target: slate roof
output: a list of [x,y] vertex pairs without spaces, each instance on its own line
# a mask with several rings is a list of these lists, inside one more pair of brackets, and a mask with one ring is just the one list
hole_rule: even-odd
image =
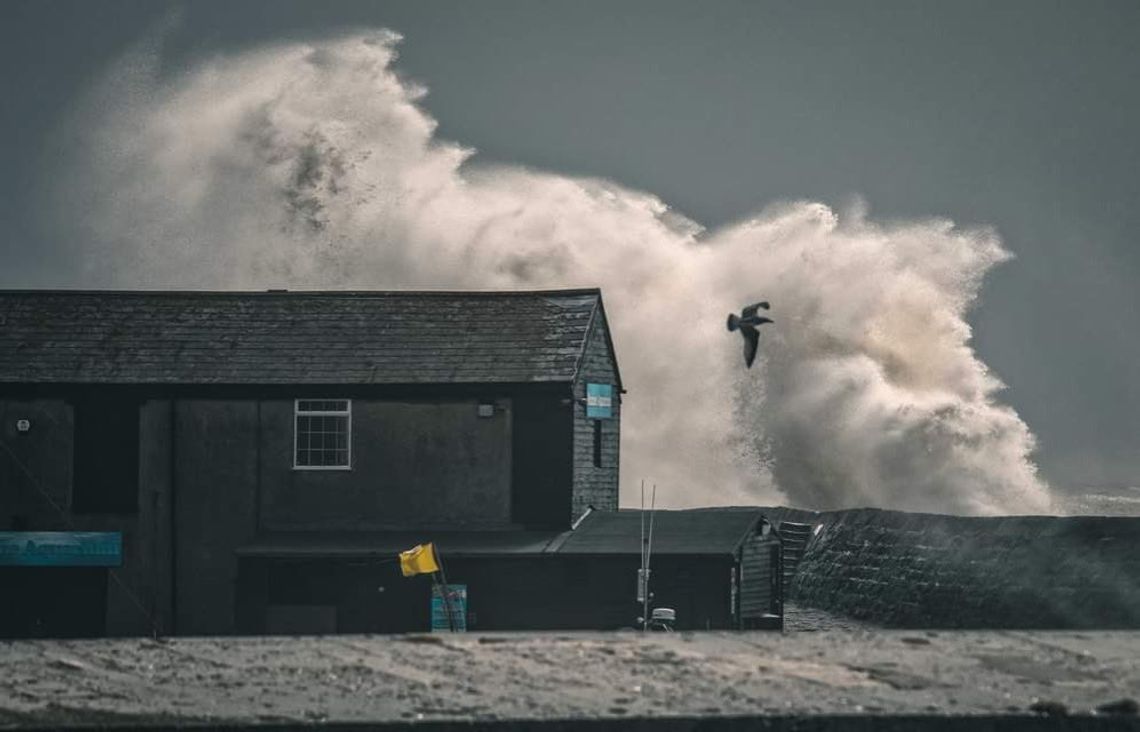
[[[735,553],[743,541],[764,517],[759,509],[750,507],[725,507],[681,510],[659,510],[655,511],[652,550],[653,555],[715,555]],[[562,543],[553,550],[561,554],[641,554],[641,526],[642,510],[624,509],[616,511],[593,511],[586,516],[576,529],[566,534]],[[645,525],[649,525],[649,512],[645,511]]]
[[599,289],[519,292],[160,292],[0,291],[0,383],[240,384],[378,384],[568,382],[575,380],[592,318],[603,311]]
[[[262,535],[252,543],[238,549],[239,555],[277,558],[300,557],[390,557],[417,544],[433,541],[444,556],[561,555],[641,555],[641,510],[622,509],[618,511],[592,511],[573,530],[491,530],[475,531],[430,529],[377,532],[291,532]],[[653,555],[733,555],[749,535],[765,517],[757,507],[718,507],[677,510],[659,510],[654,513]],[[650,515],[645,511],[646,527]]]

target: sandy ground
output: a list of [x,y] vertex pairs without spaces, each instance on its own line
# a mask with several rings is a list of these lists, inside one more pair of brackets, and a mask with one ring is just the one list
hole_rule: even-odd
[[526,719],[711,714],[1023,714],[1036,702],[1043,711],[1065,707],[1071,714],[1091,713],[1098,705],[1140,696],[1140,632],[925,632],[848,630],[807,633],[762,632],[523,634],[210,638],[0,642],[0,727],[71,722],[191,721],[280,722]]

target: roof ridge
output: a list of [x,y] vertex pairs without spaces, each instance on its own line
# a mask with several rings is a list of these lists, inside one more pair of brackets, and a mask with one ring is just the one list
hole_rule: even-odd
[[122,290],[100,289],[0,289],[0,296],[13,295],[63,295],[138,296],[198,296],[203,297],[266,296],[377,297],[400,296],[446,296],[499,297],[601,295],[600,287],[580,288],[525,290],[448,290],[444,289],[372,290],[191,290]]

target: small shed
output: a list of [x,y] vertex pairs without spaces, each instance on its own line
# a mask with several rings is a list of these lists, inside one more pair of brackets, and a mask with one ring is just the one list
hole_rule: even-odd
[[[434,542],[443,561],[449,585],[462,586],[465,597],[465,626],[470,630],[604,630],[634,627],[644,608],[637,600],[637,577],[641,559],[641,524],[649,525],[649,511],[590,511],[568,531],[406,531],[369,534],[283,534],[265,537],[240,549],[238,631],[244,633],[422,632],[431,629],[431,580],[428,576],[402,577],[394,560],[396,552],[422,542]],[[782,628],[781,542],[768,520],[752,507],[655,511],[650,580],[651,606],[676,609],[678,629]]]
[[677,629],[721,629],[782,628],[783,609],[781,540],[761,511],[747,506],[649,511],[629,509],[590,512],[552,548],[564,563],[591,568],[595,584],[609,584],[597,588],[593,598],[617,598],[634,618],[640,614],[636,604],[637,576],[642,550],[642,526],[653,525],[650,581],[651,607],[669,607],[677,611]]

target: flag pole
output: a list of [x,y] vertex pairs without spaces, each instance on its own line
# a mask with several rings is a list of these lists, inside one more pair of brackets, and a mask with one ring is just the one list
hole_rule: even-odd
[[[441,595],[448,621],[448,625],[451,632],[456,632],[456,625],[452,610],[450,594],[443,563],[441,559],[440,553],[434,542],[432,542],[432,548],[439,571],[433,574],[433,578],[438,574],[442,580],[442,584],[440,587]],[[440,580],[437,579],[437,586]]]

